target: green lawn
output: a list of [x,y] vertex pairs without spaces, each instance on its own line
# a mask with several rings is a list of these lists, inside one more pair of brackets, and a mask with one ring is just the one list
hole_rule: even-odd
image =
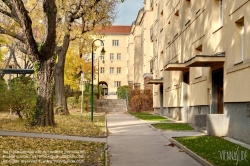
[[169,120],[166,118],[161,116],[155,115],[148,113],[144,112],[134,113],[135,112],[130,112],[130,114],[142,120],[151,121],[163,122],[167,122]]
[[193,130],[195,129],[187,124],[175,123],[162,123],[160,124],[152,124],[152,126],[158,129],[167,130]]
[[250,164],[250,150],[221,138],[212,136],[198,136],[196,137],[182,137],[174,138],[174,139],[182,144],[192,151],[208,161],[214,165],[219,166],[229,166],[233,165],[244,166],[249,166]]
[[76,141],[62,140],[35,138],[10,137],[4,137],[0,136],[0,165],[15,165],[19,166],[34,165],[45,166],[50,165],[54,166],[59,165],[79,165],[80,162],[82,166],[83,165],[91,165],[100,166],[104,165],[105,157],[105,151],[104,149],[105,143]]

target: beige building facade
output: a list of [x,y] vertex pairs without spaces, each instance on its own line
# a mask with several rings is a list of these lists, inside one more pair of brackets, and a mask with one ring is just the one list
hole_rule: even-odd
[[[95,65],[98,69],[98,61],[99,63],[99,83],[104,89],[104,95],[112,94],[116,94],[117,90],[117,87],[125,85],[128,85],[128,65],[127,60],[128,62],[127,52],[128,38],[131,27],[132,26],[112,26],[100,32],[106,36],[102,38],[101,39],[103,43],[102,42],[98,40],[94,44],[99,47],[96,49],[94,53]],[[106,52],[104,56],[101,56],[101,51],[104,46]],[[98,80],[97,78],[94,80],[94,84],[98,84]]]
[[[144,0],[145,7],[139,11],[137,19],[142,17],[146,13],[150,16],[139,24],[132,25],[138,33],[145,34],[148,29],[150,33],[149,38],[141,36],[142,40],[134,40],[134,47],[143,50],[142,57],[149,52],[152,56],[146,64],[154,78],[147,82],[153,85],[154,109],[157,114],[165,115],[177,120],[195,124],[203,117],[206,117],[203,121],[210,135],[227,136],[249,143],[250,133],[250,61],[249,47],[250,41],[250,18],[249,14],[250,8],[250,0],[234,0],[230,1],[222,0],[211,0],[207,1],[199,0]],[[134,72],[136,78],[142,77],[143,73],[147,73],[144,69],[139,66],[138,72]],[[143,61],[143,57],[134,63],[136,64]],[[142,45],[144,43],[153,47]],[[138,55],[134,53],[134,58]],[[142,84],[142,80],[137,82]]]
[[133,73],[133,79],[131,76],[131,81],[133,89],[152,89],[152,85],[147,84],[147,81],[153,78],[153,76],[151,72],[150,71],[150,61],[153,56],[153,44],[150,40],[150,27],[147,25],[151,25],[153,21],[153,13],[151,9],[150,11],[150,5],[145,3],[144,2],[144,7],[139,11],[136,19],[133,23],[131,29],[129,39],[129,43],[134,43],[129,45],[128,46],[128,51],[129,49],[128,56],[132,58],[128,60],[132,63],[133,63],[133,68],[130,68],[128,72]]

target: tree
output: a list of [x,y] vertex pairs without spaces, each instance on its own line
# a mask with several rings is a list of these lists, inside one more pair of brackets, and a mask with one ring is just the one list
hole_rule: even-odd
[[3,5],[1,6],[0,11],[10,22],[14,22],[20,27],[15,29],[7,29],[4,23],[0,25],[0,34],[8,35],[18,40],[26,45],[27,53],[29,54],[30,58],[34,65],[34,69],[36,73],[37,89],[37,99],[34,119],[32,124],[35,125],[48,126],[48,125],[52,126],[55,125],[53,107],[52,93],[53,83],[53,77],[55,62],[56,21],[57,8],[54,0],[43,0],[41,5],[43,10],[44,24],[43,42],[39,45],[35,39],[34,34],[32,27],[32,21],[26,8],[22,0],[2,0]]
[[67,52],[65,64],[65,69],[66,69],[64,73],[65,85],[69,86],[72,90],[77,91],[79,90],[80,77],[80,73],[82,72],[84,73],[85,81],[91,82],[91,60],[87,59],[80,58],[78,51],[79,51],[78,48],[75,48],[76,44],[72,43],[69,48]]
[[[1,19],[0,34],[7,35],[22,43],[25,46],[25,50],[29,56],[29,58],[33,65],[35,72],[37,84],[37,99],[35,112],[32,124],[34,125],[49,126],[55,125],[54,116],[52,95],[54,71],[55,66],[56,52],[58,55],[58,60],[56,67],[55,81],[61,83],[58,92],[64,93],[64,86],[63,77],[65,60],[65,56],[69,45],[70,39],[71,25],[72,27],[74,21],[80,21],[83,33],[90,31],[98,23],[99,27],[102,28],[104,24],[107,25],[104,20],[112,20],[112,15],[99,20],[96,18],[102,18],[104,13],[110,12],[114,14],[114,10],[108,11],[110,10],[102,5],[111,3],[116,4],[116,0],[111,1],[109,0],[87,0],[83,1],[79,0],[74,0],[75,3],[70,6],[67,6],[69,1],[55,0],[28,1],[24,4],[23,0],[1,0],[0,12],[4,19]],[[57,23],[62,22],[65,29],[60,48],[56,39]],[[44,24],[37,27],[42,27],[40,30],[34,27],[38,22]],[[57,18],[57,4],[59,7],[59,13]],[[8,27],[9,23],[13,25],[13,29]],[[40,11],[37,13],[32,11]],[[36,17],[43,18],[41,20]],[[62,101],[67,101],[63,99]]]
[[88,46],[89,50],[93,40],[86,40],[86,36],[83,35],[90,32],[93,34],[98,35],[98,31],[106,26],[110,26],[115,17],[115,8],[118,1],[116,0],[95,0],[87,1],[83,2],[78,0],[74,0],[66,2],[62,1],[58,1],[58,5],[60,9],[59,16],[59,20],[63,20],[61,26],[58,27],[62,33],[60,33],[61,42],[61,46],[57,47],[58,62],[56,63],[55,76],[55,81],[56,105],[61,108],[65,113],[63,114],[69,114],[67,106],[65,91],[64,86],[64,68],[66,57],[70,42],[74,40],[74,43],[78,43],[80,54],[79,56],[81,57],[83,50],[84,46]]

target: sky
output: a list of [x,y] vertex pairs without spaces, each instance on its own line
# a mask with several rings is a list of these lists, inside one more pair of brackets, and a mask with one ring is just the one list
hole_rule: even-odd
[[122,3],[120,3],[117,10],[118,10],[117,18],[114,23],[113,25],[132,25],[132,24],[136,19],[137,15],[139,11],[144,5],[144,0],[126,0]]

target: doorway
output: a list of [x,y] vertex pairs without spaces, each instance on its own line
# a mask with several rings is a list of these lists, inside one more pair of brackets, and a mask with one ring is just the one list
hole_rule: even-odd
[[160,115],[163,115],[163,85],[160,85]]
[[189,119],[188,121],[189,116],[188,118],[189,104],[189,91],[190,77],[190,73],[189,71],[184,73],[183,74],[183,103],[184,115],[183,120],[188,123]]
[[101,81],[100,80],[99,85],[102,86],[103,90],[102,95],[104,96],[108,95],[108,85],[105,81]]
[[224,72],[223,68],[216,70],[212,72],[212,80],[213,86],[212,95],[213,99],[212,104],[212,112],[215,113],[219,114],[223,114],[224,102],[223,84],[224,78]]

